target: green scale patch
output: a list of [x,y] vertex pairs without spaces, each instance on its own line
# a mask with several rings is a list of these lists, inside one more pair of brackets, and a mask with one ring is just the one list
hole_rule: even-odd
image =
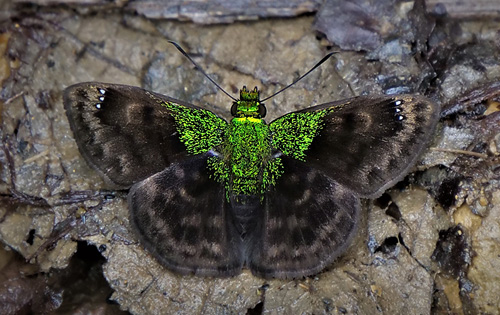
[[208,110],[191,108],[177,104],[165,103],[167,102],[161,104],[176,114],[173,116],[177,125],[177,130],[180,135],[180,140],[186,147],[187,152],[194,155],[206,152],[218,146],[222,143],[222,134],[224,134],[228,126],[227,122]]
[[291,113],[281,117],[270,124],[270,129],[273,135],[272,142],[273,147],[280,151],[285,155],[302,161],[306,161],[306,152],[314,139],[323,127],[323,117],[333,109],[325,109],[319,111],[309,112]]

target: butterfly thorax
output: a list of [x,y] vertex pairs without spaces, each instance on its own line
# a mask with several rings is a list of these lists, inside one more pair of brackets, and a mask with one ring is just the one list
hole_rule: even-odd
[[255,195],[260,194],[263,190],[262,184],[263,169],[271,155],[269,128],[262,119],[258,119],[251,117],[243,117],[241,118],[233,118],[230,124],[225,145],[224,145],[227,158],[226,162],[229,167],[230,174],[228,180],[228,188],[233,196],[244,195]]

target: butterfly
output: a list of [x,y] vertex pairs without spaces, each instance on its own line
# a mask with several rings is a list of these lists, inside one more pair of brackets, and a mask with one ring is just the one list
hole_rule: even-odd
[[428,143],[438,120],[438,106],[425,97],[414,95],[363,96],[324,104],[289,113],[267,124],[264,120],[266,108],[260,98],[258,89],[249,90],[244,86],[231,108],[232,120],[228,122],[210,111],[182,101],[136,87],[87,81],[68,87],[64,92],[64,104],[69,123],[82,156],[113,188],[130,189],[128,196],[130,223],[140,242],[163,266],[177,273],[219,277],[235,276],[247,267],[255,275],[265,278],[295,278],[316,274],[329,265],[348,248],[356,231],[360,214],[360,198],[374,198],[399,181],[409,172]]

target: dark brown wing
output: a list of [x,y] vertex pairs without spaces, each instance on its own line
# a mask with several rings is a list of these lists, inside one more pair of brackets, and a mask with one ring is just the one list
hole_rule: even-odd
[[172,164],[164,170],[132,186],[128,197],[131,223],[142,244],[166,267],[178,273],[186,274],[190,273],[203,276],[229,276],[238,274],[241,270],[243,263],[242,253],[243,249],[242,238],[233,223],[233,218],[223,185],[210,178],[210,173],[207,169],[207,160],[209,153],[191,157],[181,162]]
[[347,188],[339,184],[323,172],[314,168],[309,167],[307,163],[283,156],[284,173],[278,180],[276,185],[266,195],[263,206],[263,217],[259,219],[257,226],[251,238],[252,242],[249,250],[248,265],[254,274],[267,278],[294,278],[312,275],[319,272],[330,264],[348,248],[356,231],[360,212],[360,205],[359,198]]

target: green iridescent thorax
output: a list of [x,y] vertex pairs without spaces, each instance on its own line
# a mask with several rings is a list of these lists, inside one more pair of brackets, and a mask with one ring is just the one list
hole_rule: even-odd
[[270,134],[269,128],[262,119],[257,119],[249,117],[233,118],[230,124],[229,131],[225,146],[230,167],[230,177],[229,188],[234,196],[243,195],[257,195],[263,193],[266,189],[266,184],[267,178],[264,178],[264,170],[271,157]]

